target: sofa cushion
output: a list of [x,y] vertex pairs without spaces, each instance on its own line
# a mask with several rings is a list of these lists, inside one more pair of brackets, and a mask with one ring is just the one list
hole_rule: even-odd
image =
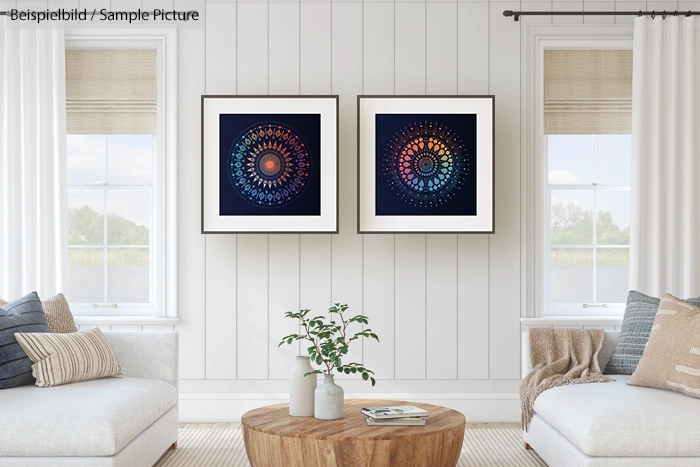
[[700,400],[687,397],[681,394],[659,389],[630,386],[626,384],[629,379],[627,375],[615,375],[616,382],[603,384],[595,383],[557,387],[546,391],[539,396],[534,405],[534,412],[587,456],[617,457],[700,456]]
[[68,303],[64,295],[60,293],[52,297],[44,300],[43,299],[42,304],[47,320],[50,329],[52,333],[70,333],[77,332],[78,330]]
[[48,388],[27,386],[0,391],[0,456],[110,456],[116,454],[175,405],[177,401],[177,389],[165,381],[125,377],[101,379]]
[[32,362],[15,338],[15,332],[49,332],[47,321],[39,298],[36,292],[31,292],[30,294],[0,307],[0,389],[11,388],[34,383],[35,379],[32,375]]
[[669,294],[664,294],[655,319],[649,342],[639,363],[629,382],[630,385],[652,387],[679,392],[700,399],[700,308],[687,303]]
[[[635,370],[643,354],[646,345],[649,339],[653,324],[660,302],[660,298],[650,297],[638,291],[630,290],[628,297],[620,334],[611,358],[604,370],[604,374],[622,374],[631,375]],[[695,306],[700,306],[700,297],[686,299],[687,302]]]
[[106,377],[124,375],[114,350],[98,327],[73,333],[16,333],[15,337],[30,359],[34,362],[32,375],[36,378],[36,385],[40,387],[48,387]]

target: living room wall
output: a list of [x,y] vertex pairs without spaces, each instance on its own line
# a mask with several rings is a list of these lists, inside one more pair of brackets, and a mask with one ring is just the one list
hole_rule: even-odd
[[[325,1],[210,1],[196,4],[207,20],[205,28],[178,31],[178,302],[181,357],[181,414],[184,421],[236,420],[248,408],[285,399],[287,373],[297,348],[276,348],[280,337],[298,329],[295,323],[282,317],[285,311],[306,308],[322,313],[334,302],[349,303],[352,312],[366,314],[382,343],[366,342],[351,353],[377,373],[377,387],[353,379],[341,381],[347,395],[411,399],[438,403],[462,410],[471,421],[517,421],[519,414],[517,388],[520,376],[521,239],[520,62],[521,25],[527,22],[552,22],[552,17],[523,18],[520,23],[503,17],[504,9],[559,10],[641,9],[646,2],[605,2],[367,1],[363,2]],[[201,235],[200,230],[200,96],[206,94],[340,94],[340,235]],[[495,94],[496,100],[496,215],[494,235],[358,235],[356,221],[356,96],[360,94]],[[584,22],[582,17],[557,17],[558,22]],[[630,18],[601,17],[598,21],[624,21]]]

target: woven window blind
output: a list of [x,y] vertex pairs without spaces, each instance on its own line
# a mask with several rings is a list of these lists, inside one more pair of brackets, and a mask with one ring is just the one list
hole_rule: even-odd
[[66,58],[67,133],[72,134],[156,134],[156,52],[148,50],[67,50]]
[[544,55],[544,133],[550,134],[631,134],[632,83],[632,50],[545,50]]

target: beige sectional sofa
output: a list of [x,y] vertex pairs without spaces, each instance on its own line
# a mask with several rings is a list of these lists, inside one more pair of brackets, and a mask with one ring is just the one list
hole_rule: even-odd
[[82,382],[47,388],[24,386],[0,391],[0,467],[151,467],[178,439],[178,334],[173,332],[104,332],[119,358],[125,376]]
[[[617,381],[613,383],[595,383],[557,387],[543,392],[537,399],[534,406],[534,415],[528,431],[523,434],[524,441],[551,467],[700,467],[700,400],[666,390],[625,385],[630,375],[608,375]],[[606,332],[599,358],[600,367],[604,369],[613,351],[620,332]],[[522,338],[522,374],[526,374],[531,370],[528,332]]]

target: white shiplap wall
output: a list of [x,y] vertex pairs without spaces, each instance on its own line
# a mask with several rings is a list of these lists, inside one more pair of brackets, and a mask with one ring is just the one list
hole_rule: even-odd
[[[645,1],[550,2],[425,1],[239,1],[175,2],[176,7],[195,7],[205,12],[206,28],[178,30],[179,258],[178,290],[181,341],[182,419],[189,421],[236,420],[246,409],[284,399],[288,370],[297,348],[277,348],[278,338],[297,329],[295,323],[282,317],[285,311],[308,307],[322,314],[333,301],[349,302],[353,312],[366,314],[382,342],[367,342],[353,350],[352,356],[376,371],[379,380],[376,389],[354,379],[342,381],[347,394],[405,397],[452,406],[464,411],[471,421],[515,420],[519,417],[517,395],[520,356],[521,226],[520,77],[521,24],[552,21],[551,17],[523,18],[519,24],[502,16],[503,9],[544,10],[637,10],[647,6]],[[200,156],[199,107],[201,94],[340,94],[340,235],[200,235]],[[496,94],[496,235],[356,235],[356,96],[360,94]],[[697,2],[647,2],[656,9],[697,8]],[[586,23],[631,20],[627,18],[586,18]],[[583,17],[557,17],[554,21],[583,22]]]

